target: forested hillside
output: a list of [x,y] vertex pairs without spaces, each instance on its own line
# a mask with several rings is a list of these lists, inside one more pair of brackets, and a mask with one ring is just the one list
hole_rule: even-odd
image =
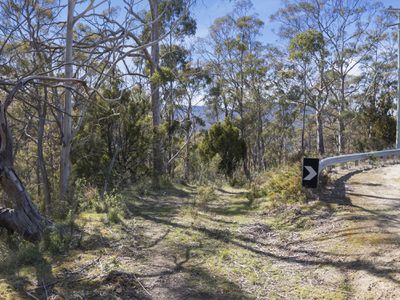
[[[303,157],[321,157],[394,148],[396,141],[397,68],[398,34],[392,26],[398,21],[396,13],[388,10],[388,3],[368,0],[286,0],[266,19],[262,19],[250,0],[220,0],[233,8],[214,20],[206,37],[197,37],[195,10],[212,0],[117,0],[2,0],[0,4],[0,204],[0,296],[9,299],[137,299],[311,298],[348,297],[352,291],[342,277],[331,286],[333,290],[314,290],[313,284],[302,286],[307,280],[302,270],[286,268],[290,260],[269,261],[264,265],[262,250],[267,239],[275,247],[268,259],[276,259],[280,248],[290,258],[303,250],[285,247],[285,240],[296,243],[293,233],[303,229],[305,238],[318,236],[323,218],[335,220],[343,209],[321,200],[319,195],[301,189],[300,167]],[[262,34],[264,27],[276,27],[276,43],[266,43]],[[151,259],[146,252],[154,250],[157,266],[153,265],[146,276],[141,273]],[[280,282],[292,273],[289,290]],[[190,279],[177,276],[185,268],[190,271]],[[333,177],[324,176],[324,184],[336,184]],[[329,267],[335,266],[329,253]],[[159,281],[150,280],[155,272]],[[168,283],[160,282],[168,275]]]

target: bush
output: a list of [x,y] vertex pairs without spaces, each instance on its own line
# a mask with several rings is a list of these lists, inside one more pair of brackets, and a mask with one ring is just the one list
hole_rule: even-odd
[[73,230],[72,225],[62,224],[56,224],[56,226],[46,233],[43,240],[43,245],[44,249],[48,251],[53,255],[58,255],[66,253],[71,247],[73,236]]
[[22,242],[20,246],[12,260],[13,260],[13,264],[16,264],[20,266],[25,265],[34,265],[42,261],[42,256],[37,245],[28,244],[24,242]]
[[66,253],[71,248],[74,241],[74,234],[78,232],[75,220],[77,216],[73,210],[69,210],[69,211],[63,221],[57,223],[45,233],[42,244],[43,248],[48,251],[53,255],[57,255]]
[[205,137],[199,146],[201,155],[204,161],[208,161],[218,154],[221,159],[218,165],[218,169],[229,178],[232,178],[232,176],[239,164],[246,156],[247,149],[245,141],[240,136],[240,130],[232,122],[228,117],[222,123],[218,122],[212,125]]
[[122,214],[126,211],[125,206],[122,195],[114,192],[104,194],[102,198],[97,188],[87,183],[85,180],[80,179],[76,181],[75,190],[75,201],[79,202],[79,207],[83,210],[90,210],[94,211],[98,213],[110,213],[111,216],[116,213],[109,211],[114,209],[118,214],[122,213]]
[[75,202],[79,204],[79,206],[82,210],[86,210],[91,209],[97,212],[103,212],[105,208],[101,202],[100,195],[97,188],[87,183],[86,179],[77,179],[75,183],[74,198]]
[[256,198],[264,198],[269,201],[274,205],[305,202],[306,196],[301,185],[301,169],[298,163],[291,166],[282,166],[267,172],[262,175],[265,179],[265,183],[260,186],[253,186],[247,197],[250,201]]
[[209,186],[204,186],[206,187],[199,187],[197,195],[195,199],[195,206],[199,208],[200,209],[205,209],[208,203],[209,203],[217,199],[214,188]]
[[116,224],[120,223],[121,222],[121,218],[119,214],[117,209],[115,208],[110,208],[107,214],[107,218],[109,222]]

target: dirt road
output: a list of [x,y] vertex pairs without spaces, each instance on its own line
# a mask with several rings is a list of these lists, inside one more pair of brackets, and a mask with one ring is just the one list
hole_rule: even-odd
[[[271,227],[265,226],[269,217],[250,215],[244,219],[237,219],[235,227],[228,224],[234,220],[231,215],[217,221],[223,224],[214,230],[220,235],[213,234],[210,230],[201,230],[207,239],[221,244],[213,244],[213,248],[217,250],[217,255],[205,255],[210,263],[206,268],[213,278],[220,273],[236,287],[236,291],[221,289],[226,283],[212,287],[208,284],[207,292],[198,290],[200,286],[183,297],[181,293],[176,294],[176,286],[183,286],[182,277],[173,276],[169,278],[174,290],[163,281],[162,292],[156,287],[152,291],[155,299],[164,299],[165,294],[174,299],[201,299],[206,295],[216,299],[254,298],[259,299],[400,299],[400,164],[371,170],[339,170],[339,178],[334,187],[327,191],[320,201],[294,211],[289,222],[282,224],[275,224]],[[201,231],[195,227],[191,227],[194,232]],[[184,265],[189,270],[190,261]],[[192,262],[197,262],[195,257]]]
[[351,209],[343,215],[343,220],[348,220],[349,224],[345,225],[348,229],[343,231],[344,242],[348,241],[349,254],[355,255],[353,259],[363,262],[365,267],[348,273],[350,285],[355,298],[392,299],[400,299],[400,165],[395,165],[362,172],[353,171],[346,177],[350,177],[345,184],[346,195],[351,203]]

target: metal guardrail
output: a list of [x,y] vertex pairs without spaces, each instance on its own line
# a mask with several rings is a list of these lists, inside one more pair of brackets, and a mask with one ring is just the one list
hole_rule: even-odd
[[366,159],[374,157],[400,156],[400,149],[391,149],[393,150],[388,150],[378,151],[363,153],[358,153],[331,157],[320,160],[319,165],[319,174],[324,169],[329,166],[337,164],[342,163],[353,161],[357,161]]

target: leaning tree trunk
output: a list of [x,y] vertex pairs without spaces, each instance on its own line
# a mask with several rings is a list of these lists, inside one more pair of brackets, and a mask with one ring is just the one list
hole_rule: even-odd
[[6,194],[14,203],[14,208],[10,208],[0,207],[0,227],[4,227],[11,233],[15,232],[19,234],[25,239],[33,242],[40,240],[47,222],[40,213],[35,205],[31,200],[21,181],[14,170],[13,163],[12,137],[10,128],[9,128],[6,116],[5,104],[0,102],[0,183]]

